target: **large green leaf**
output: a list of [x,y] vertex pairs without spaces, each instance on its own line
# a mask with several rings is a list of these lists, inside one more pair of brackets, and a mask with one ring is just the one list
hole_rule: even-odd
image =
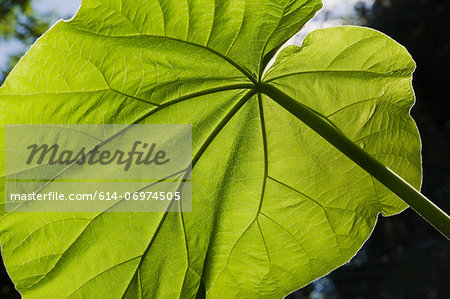
[[[302,47],[291,46],[283,50],[272,67],[263,75],[263,69],[282,43],[294,34],[321,6],[320,1],[256,0],[250,1],[176,0],[112,0],[106,1],[84,0],[80,10],[72,21],[58,23],[33,46],[12,72],[0,91],[1,124],[80,123],[184,123],[193,125],[193,211],[184,213],[1,213],[0,231],[3,259],[16,286],[25,298],[54,297],[103,298],[189,298],[206,293],[206,297],[280,297],[305,285],[348,261],[369,237],[379,213],[391,215],[401,211],[407,206],[384,186],[301,121],[260,90],[261,81],[269,84],[307,107],[418,189],[421,181],[420,138],[409,112],[414,100],[410,79],[415,64],[405,49],[383,34],[366,28],[342,27],[315,31],[306,38]],[[0,161],[3,176],[5,160]],[[0,139],[4,149],[3,130]]]

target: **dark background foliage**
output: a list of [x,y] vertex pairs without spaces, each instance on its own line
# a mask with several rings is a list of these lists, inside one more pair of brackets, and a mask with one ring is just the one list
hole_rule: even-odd
[[[423,146],[423,162],[424,180],[422,192],[450,214],[450,164],[448,159],[450,152],[450,0],[376,0],[372,9],[367,9],[362,2],[355,6],[359,17],[358,22],[386,33],[407,48],[417,63],[417,67],[413,81],[417,102],[412,111],[421,133]],[[410,209],[401,214],[390,218],[380,217],[372,236],[359,253],[347,264],[289,296],[288,299],[303,298],[397,298],[447,298],[450,293],[450,243],[427,223]],[[0,0],[0,39],[16,38],[29,45],[49,27],[51,21],[35,16],[29,4],[30,0]],[[0,298],[20,298],[4,268],[0,262]],[[19,56],[11,57],[11,67],[17,62]],[[4,77],[0,76],[0,85]]]

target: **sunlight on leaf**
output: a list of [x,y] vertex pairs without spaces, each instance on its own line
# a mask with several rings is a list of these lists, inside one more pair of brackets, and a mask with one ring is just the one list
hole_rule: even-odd
[[[301,47],[292,46],[281,51],[273,66],[263,75],[263,70],[276,51],[311,18],[322,5],[319,0],[237,1],[192,0],[183,2],[172,0],[133,1],[129,0],[85,0],[74,20],[60,22],[36,42],[11,73],[0,91],[1,124],[42,124],[79,123],[94,124],[193,124],[193,211],[186,213],[38,213],[30,214],[1,212],[0,237],[6,267],[18,289],[25,298],[57,296],[80,298],[192,298],[205,292],[208,298],[280,298],[347,262],[359,249],[373,230],[378,214],[391,215],[406,209],[406,204],[311,129],[267,96],[257,92],[258,81],[269,83],[320,114],[366,151],[419,189],[421,180],[420,138],[409,111],[415,101],[410,78],[415,66],[407,51],[387,36],[368,28],[340,27],[315,31],[308,36]],[[0,142],[4,149],[4,131],[0,131]],[[1,158],[0,163],[3,177],[5,160]]]

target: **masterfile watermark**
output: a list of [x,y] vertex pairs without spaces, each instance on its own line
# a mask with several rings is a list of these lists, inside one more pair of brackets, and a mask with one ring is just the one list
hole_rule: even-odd
[[120,212],[191,211],[191,192],[192,132],[191,125],[156,124],[136,125],[107,125],[10,125],[5,128],[5,179],[6,211],[57,212],[75,212],[79,211],[92,212],[115,211]]
[[[57,164],[62,165],[67,165],[76,164],[80,165],[87,164],[91,165],[96,164],[107,165],[115,162],[118,165],[124,165],[124,170],[128,171],[133,163],[133,162],[137,165],[149,165],[153,163],[156,165],[162,165],[168,163],[170,159],[166,158],[167,153],[163,150],[155,150],[157,145],[154,143],[150,144],[140,141],[135,141],[130,151],[126,152],[116,149],[113,153],[108,150],[101,151],[99,145],[95,146],[93,150],[87,150],[86,147],[82,147],[77,153],[70,149],[60,150],[60,147],[57,143],[50,146],[46,144],[39,145],[34,143],[26,148],[30,150],[30,154],[26,162],[29,165],[33,164],[33,160],[36,158],[36,164],[41,165],[48,154],[48,164],[53,165]],[[138,150],[141,144],[142,151]],[[134,155],[137,158],[134,160]]]

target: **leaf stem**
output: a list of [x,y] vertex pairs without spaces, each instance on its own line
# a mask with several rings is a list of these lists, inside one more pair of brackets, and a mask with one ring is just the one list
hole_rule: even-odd
[[421,216],[432,225],[448,239],[450,239],[450,217],[432,202],[403,179],[381,163],[348,138],[339,130],[317,113],[309,108],[273,86],[265,83],[260,83],[257,87],[258,91],[268,96],[307,125],[362,168],[384,185],[404,201]]

